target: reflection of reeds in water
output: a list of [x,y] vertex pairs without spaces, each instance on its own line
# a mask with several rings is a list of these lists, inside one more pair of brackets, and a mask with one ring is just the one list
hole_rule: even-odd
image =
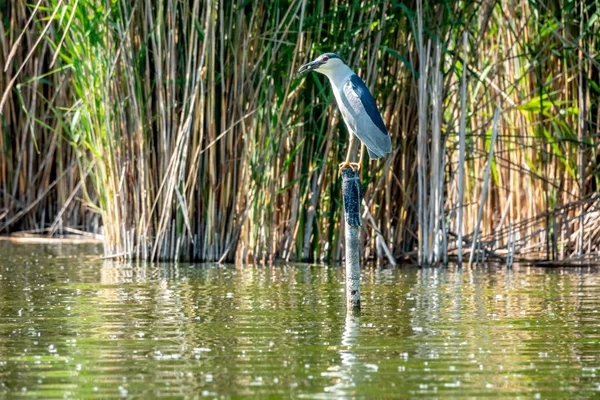
[[26,229],[58,234],[66,228],[103,232],[107,253],[139,258],[176,259],[329,260],[341,257],[340,183],[336,167],[345,150],[347,133],[332,103],[330,88],[315,73],[299,80],[293,75],[299,64],[324,51],[337,50],[373,90],[393,139],[395,152],[382,162],[368,162],[365,173],[365,201],[373,218],[364,231],[365,254],[376,255],[383,237],[395,257],[414,256],[422,264],[436,264],[446,256],[472,247],[490,146],[491,118],[496,106],[502,109],[480,225],[480,247],[502,256],[512,226],[515,251],[553,257],[595,253],[599,240],[596,198],[589,198],[597,190],[596,131],[599,115],[595,53],[598,25],[591,22],[596,3],[576,9],[542,2],[449,4],[378,2],[241,2],[70,1],[42,0],[38,5],[7,1],[0,6],[0,63],[7,71],[0,76],[2,103],[0,122],[0,233]]

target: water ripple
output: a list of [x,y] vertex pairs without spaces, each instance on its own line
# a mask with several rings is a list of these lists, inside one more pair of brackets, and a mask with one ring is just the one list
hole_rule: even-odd
[[393,269],[366,267],[362,274],[363,311],[359,316],[345,313],[343,272],[338,266],[226,266],[211,264],[121,264],[78,255],[97,252],[96,248],[63,246],[59,249],[12,245],[0,249],[4,256],[0,264],[0,397],[146,398],[151,397],[299,397],[303,398],[470,397],[594,397],[600,389],[600,273],[588,268],[546,270],[524,267],[509,271],[491,266],[472,270],[399,268]]

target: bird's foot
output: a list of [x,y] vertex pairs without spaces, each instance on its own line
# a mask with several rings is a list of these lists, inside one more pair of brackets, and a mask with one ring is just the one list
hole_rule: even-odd
[[359,173],[362,168],[362,163],[352,163],[348,161],[346,161],[344,162],[339,164],[339,174],[341,175],[342,170],[349,167],[350,168],[354,171]]
[[351,168],[353,168],[353,171],[356,166],[356,171],[359,172],[362,170],[362,162],[358,162],[360,163],[350,163]]

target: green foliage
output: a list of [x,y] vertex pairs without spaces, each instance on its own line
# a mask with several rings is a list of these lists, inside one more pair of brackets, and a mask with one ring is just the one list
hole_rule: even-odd
[[[142,258],[217,259],[249,258],[328,259],[338,257],[341,211],[337,165],[345,157],[348,133],[334,105],[329,83],[320,75],[296,76],[297,67],[325,51],[337,51],[373,90],[398,152],[381,162],[366,161],[363,177],[376,226],[367,227],[365,248],[376,249],[375,232],[381,231],[398,257],[416,247],[417,84],[424,78],[430,86],[436,71],[435,52],[418,53],[419,16],[414,1],[261,2],[146,1],[46,0],[36,9],[33,3],[26,7],[34,22],[28,29],[37,34],[51,24],[43,39],[51,54],[35,49],[34,60],[50,65],[47,58],[56,58],[56,65],[41,71],[30,68],[20,76],[10,108],[28,125],[32,149],[44,153],[49,135],[59,135],[72,150],[60,164],[76,159],[89,209],[100,210],[107,252]],[[469,177],[466,204],[477,204],[489,140],[490,118],[497,104],[503,109],[499,149],[493,161],[490,205],[504,209],[508,193],[552,191],[526,200],[527,206],[510,205],[515,224],[572,201],[572,192],[579,189],[583,198],[598,187],[578,171],[582,141],[592,165],[584,173],[595,170],[594,147],[599,95],[597,60],[591,58],[598,39],[597,1],[580,6],[568,0],[550,4],[527,0],[516,4],[444,1],[423,4],[423,46],[440,49],[442,140],[445,144],[444,203],[448,213],[456,208],[455,183],[457,168],[465,168]],[[458,165],[456,151],[460,100],[457,87],[464,68],[468,71],[467,108],[467,143],[470,150],[465,164]],[[22,162],[12,155],[19,142],[3,130],[3,151],[12,172]],[[49,113],[32,108],[36,85],[42,85],[43,102]],[[483,231],[492,232],[498,220],[492,210],[484,215]],[[3,190],[12,194],[15,180],[24,180],[31,173],[19,170]],[[585,81],[586,109],[579,103],[580,68]],[[462,61],[462,31],[469,33],[468,58]],[[62,83],[66,81],[59,103],[50,93]],[[587,132],[580,132],[578,121],[582,113],[588,122]],[[0,9],[16,13],[11,4],[0,0]],[[476,207],[467,205],[467,219],[472,222]],[[429,74],[422,78],[419,72],[426,63]],[[555,184],[561,177],[570,178],[561,185]],[[34,129],[42,129],[48,136],[39,136]],[[25,63],[28,48],[18,59]]]

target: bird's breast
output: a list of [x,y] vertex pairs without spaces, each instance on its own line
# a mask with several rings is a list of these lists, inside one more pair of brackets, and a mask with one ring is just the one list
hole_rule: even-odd
[[356,118],[352,117],[361,112],[362,105],[358,102],[352,101],[352,99],[348,99],[343,90],[344,86],[350,79],[350,75],[349,75],[341,79],[331,79],[331,81],[333,92],[336,102],[346,124],[351,131],[355,132],[357,128],[355,125]]

